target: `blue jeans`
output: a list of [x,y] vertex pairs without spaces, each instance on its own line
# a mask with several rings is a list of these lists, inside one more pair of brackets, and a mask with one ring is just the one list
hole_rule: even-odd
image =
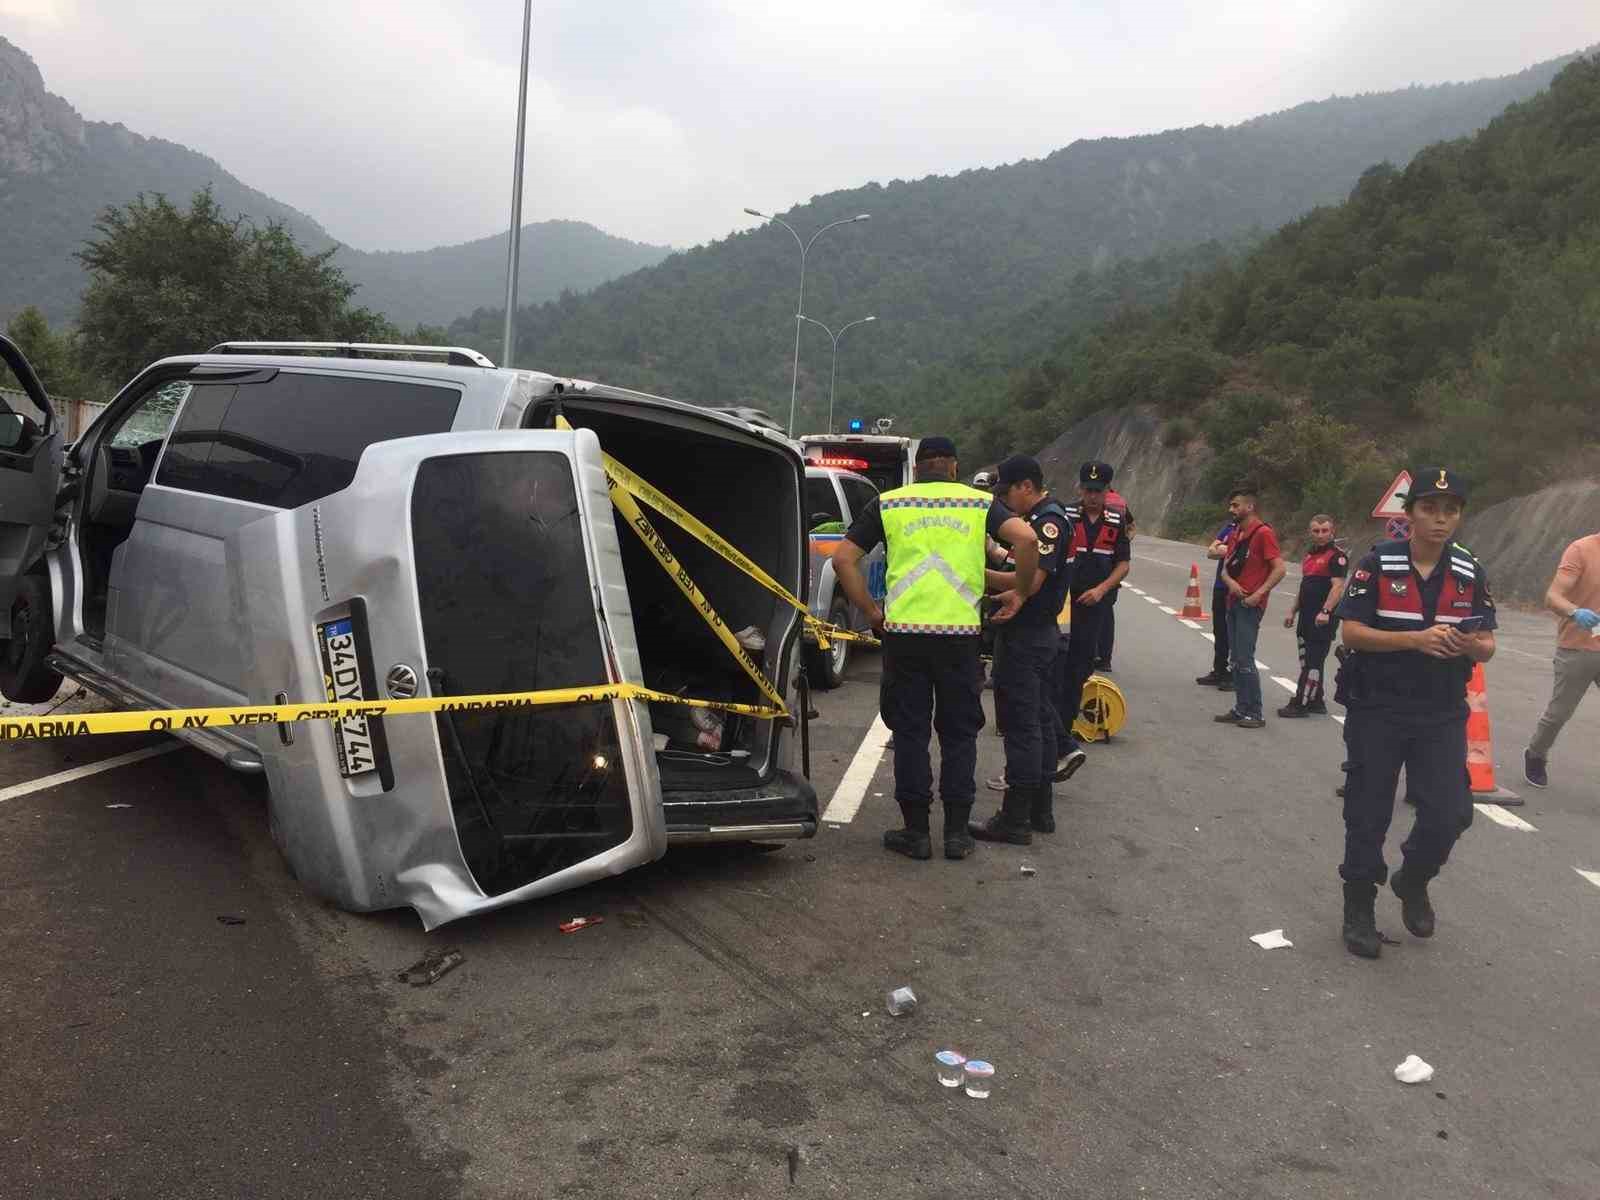
[[1234,712],[1244,717],[1263,718],[1262,686],[1255,662],[1256,648],[1264,609],[1235,603],[1227,609],[1227,621],[1230,645],[1230,654],[1235,684]]

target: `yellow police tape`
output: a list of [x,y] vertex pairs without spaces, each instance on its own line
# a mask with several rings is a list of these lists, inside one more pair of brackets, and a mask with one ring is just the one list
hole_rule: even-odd
[[618,683],[590,687],[379,701],[140,710],[0,720],[0,741],[9,741],[134,732],[176,732],[188,729],[230,728],[311,721],[338,720],[359,716],[384,717],[442,712],[478,713],[508,709],[587,704],[619,699],[669,703],[731,712],[766,719],[784,716],[782,708],[683,697],[634,684]]
[[812,615],[808,607],[735,546],[660,490],[608,454],[603,454],[603,460],[614,501],[619,490],[646,503],[774,595],[800,612],[822,649],[828,649],[828,639],[860,642],[871,645],[879,644],[876,638],[840,628]]

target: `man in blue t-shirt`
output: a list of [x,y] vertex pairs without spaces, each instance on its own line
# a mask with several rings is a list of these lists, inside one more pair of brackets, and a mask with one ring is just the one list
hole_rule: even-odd
[[1228,593],[1222,574],[1228,550],[1227,542],[1238,527],[1231,515],[1219,529],[1207,552],[1207,557],[1216,561],[1216,566],[1211,606],[1214,644],[1213,668],[1210,672],[1196,678],[1195,682],[1202,686],[1213,686],[1224,691],[1232,691],[1234,686],[1230,665],[1230,643],[1226,615]]

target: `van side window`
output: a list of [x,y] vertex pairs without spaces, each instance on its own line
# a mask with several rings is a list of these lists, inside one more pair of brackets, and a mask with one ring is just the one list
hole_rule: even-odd
[[805,482],[808,530],[813,531],[820,526],[843,521],[843,517],[831,477],[808,477]]
[[841,477],[839,481],[843,489],[852,517],[858,516],[878,495],[877,489],[865,481],[849,477]]
[[449,431],[461,396],[456,389],[383,379],[367,379],[282,371],[265,382],[218,386],[196,386],[171,435],[156,482],[162,485],[284,508],[294,508],[346,488],[353,479],[361,453],[373,442]]

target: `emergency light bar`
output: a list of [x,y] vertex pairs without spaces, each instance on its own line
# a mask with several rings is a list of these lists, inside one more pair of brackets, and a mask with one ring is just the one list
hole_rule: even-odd
[[853,458],[830,456],[822,456],[809,459],[810,465],[821,467],[831,467],[858,471],[868,469],[870,465],[866,460]]

